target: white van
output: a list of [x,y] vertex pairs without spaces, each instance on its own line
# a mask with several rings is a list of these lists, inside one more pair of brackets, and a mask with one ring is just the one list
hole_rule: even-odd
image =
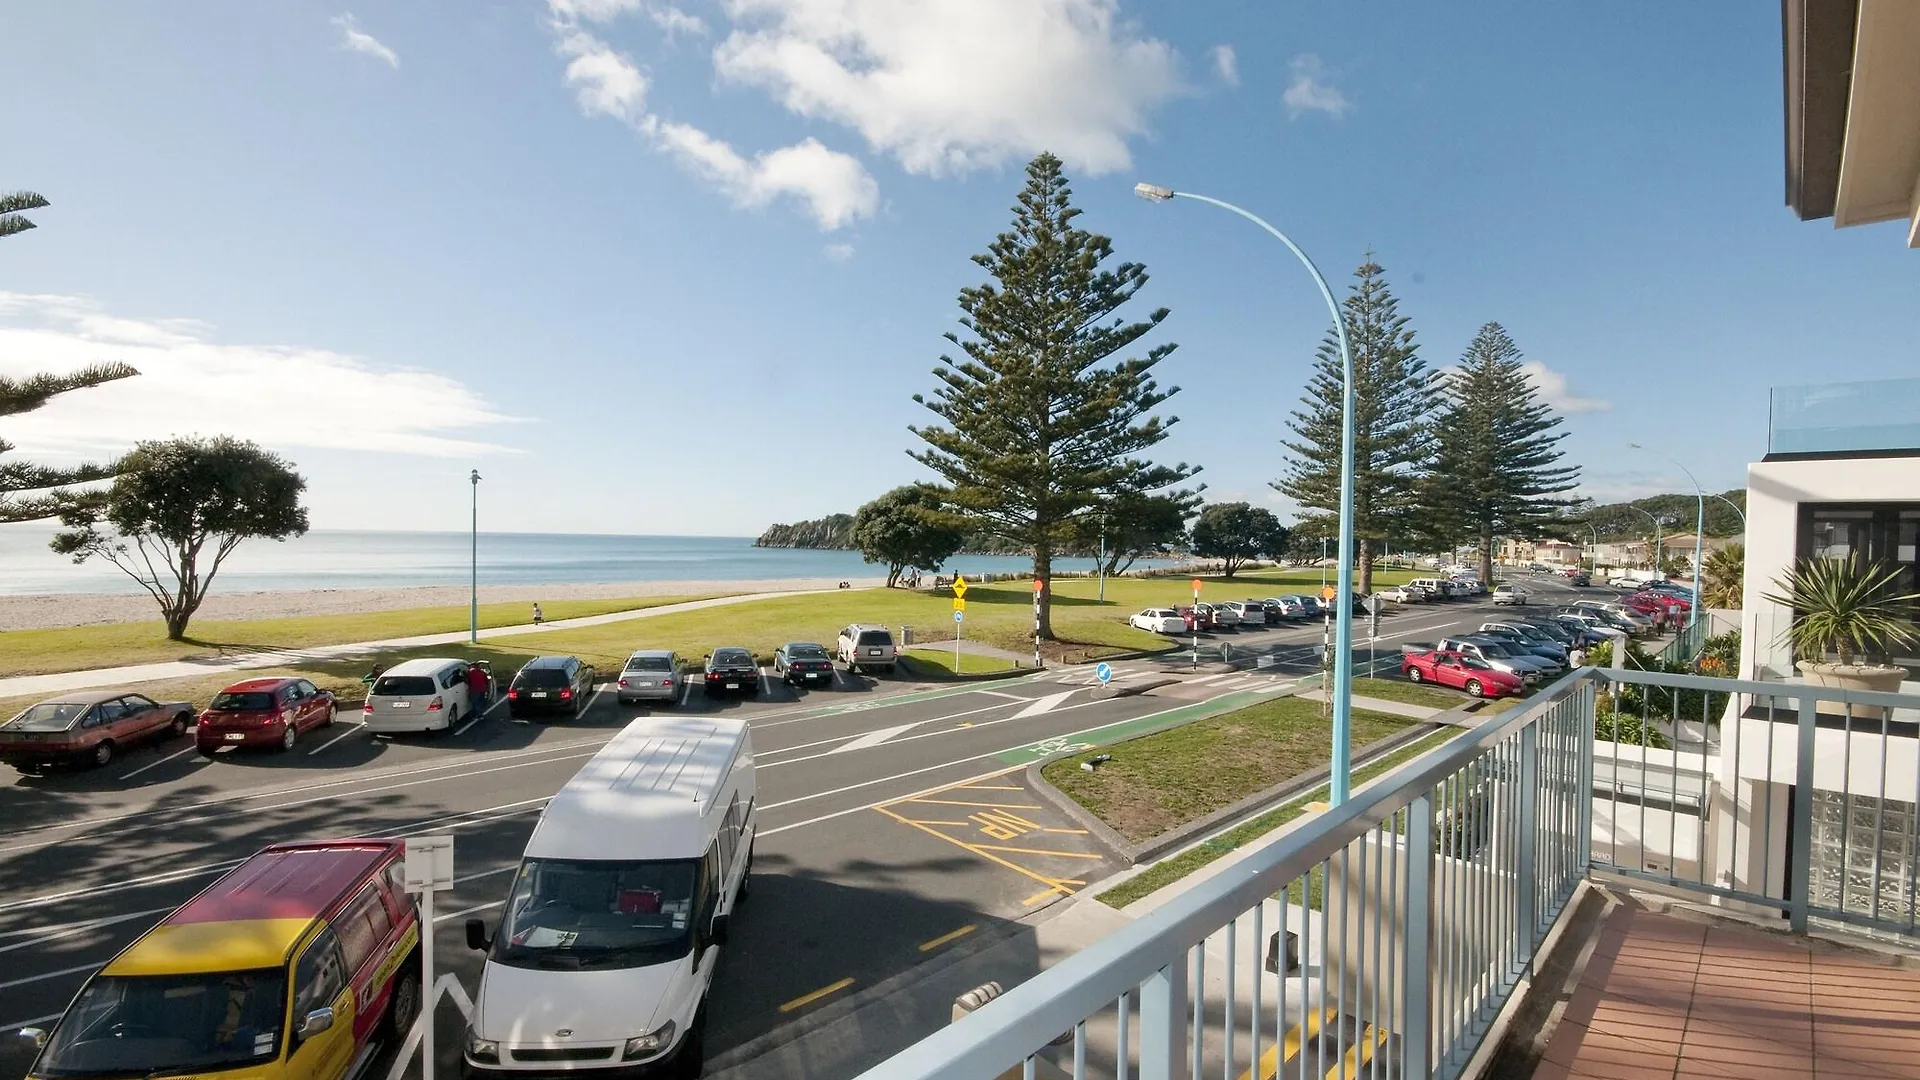
[[363,720],[366,730],[375,734],[440,731],[449,729],[471,713],[467,661],[447,658],[420,658],[402,662],[386,670],[374,680],[363,705]]
[[700,1063],[704,1004],[735,905],[747,893],[755,828],[755,773],[749,729],[744,719],[650,718],[632,723],[602,749],[549,801],[527,845],[495,933],[475,918],[465,924],[468,945],[487,954],[463,1055],[468,1076],[503,1078],[558,1072],[631,1071],[637,1066],[688,1066],[692,1076]]

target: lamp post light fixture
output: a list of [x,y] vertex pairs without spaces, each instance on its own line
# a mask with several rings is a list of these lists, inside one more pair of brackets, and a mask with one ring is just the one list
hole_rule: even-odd
[[1630,447],[1653,454],[1670,462],[1680,469],[1695,486],[1697,498],[1697,513],[1693,562],[1692,602],[1689,607],[1689,628],[1697,621],[1699,608],[1701,604],[1701,566],[1703,555],[1704,506],[1705,496],[1704,490],[1691,472],[1677,460],[1665,454],[1650,449],[1639,443],[1628,443]]
[[470,580],[470,644],[477,644],[478,619],[477,614],[477,491],[481,476],[476,469],[471,471],[470,480],[472,487],[472,518]]
[[1328,695],[1332,703],[1332,740],[1330,770],[1330,803],[1337,807],[1347,800],[1351,780],[1352,580],[1355,542],[1353,524],[1355,432],[1355,400],[1354,367],[1344,316],[1327,280],[1301,248],[1277,228],[1255,214],[1225,201],[1141,182],[1134,187],[1135,194],[1151,202],[1164,203],[1177,197],[1207,203],[1248,219],[1286,246],[1312,276],[1331,314],[1338,341],[1344,380],[1342,418],[1337,582],[1333,682]]

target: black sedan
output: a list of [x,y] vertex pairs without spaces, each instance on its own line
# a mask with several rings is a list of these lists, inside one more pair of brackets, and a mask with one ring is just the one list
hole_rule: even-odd
[[759,686],[759,668],[751,652],[743,647],[722,647],[714,650],[707,658],[704,669],[704,686],[708,696],[715,696],[723,692],[757,695]]
[[557,713],[577,717],[584,709],[595,682],[595,669],[574,656],[543,656],[531,660],[518,671],[508,686],[507,694],[510,717],[517,720],[532,715]]
[[789,642],[775,650],[772,664],[773,674],[791,685],[833,685],[835,677],[831,655],[822,645],[810,642]]

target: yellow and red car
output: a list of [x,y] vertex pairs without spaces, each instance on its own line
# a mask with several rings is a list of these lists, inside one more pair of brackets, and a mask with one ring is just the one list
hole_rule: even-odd
[[342,1080],[389,1035],[402,1035],[413,1025],[421,1004],[417,948],[421,931],[416,905],[401,887],[404,843],[390,840],[342,840],[272,845],[250,858],[157,924],[88,980],[51,1032],[23,1032],[42,1044],[28,1077],[51,1080],[221,1076],[225,1080]]

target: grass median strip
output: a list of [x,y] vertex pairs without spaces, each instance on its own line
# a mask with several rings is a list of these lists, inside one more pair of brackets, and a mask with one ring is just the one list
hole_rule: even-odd
[[1444,710],[1458,707],[1473,700],[1462,693],[1428,685],[1415,684],[1400,678],[1367,677],[1353,679],[1353,694],[1363,696]]
[[[1116,909],[1123,908],[1180,879],[1283,826],[1308,812],[1308,804],[1327,798],[1328,788],[1322,785],[1288,803],[1260,815],[1181,853],[1163,859],[1113,888],[1100,893],[1096,899]],[[1460,728],[1436,732],[1355,772],[1353,780],[1356,787],[1469,730]]]

